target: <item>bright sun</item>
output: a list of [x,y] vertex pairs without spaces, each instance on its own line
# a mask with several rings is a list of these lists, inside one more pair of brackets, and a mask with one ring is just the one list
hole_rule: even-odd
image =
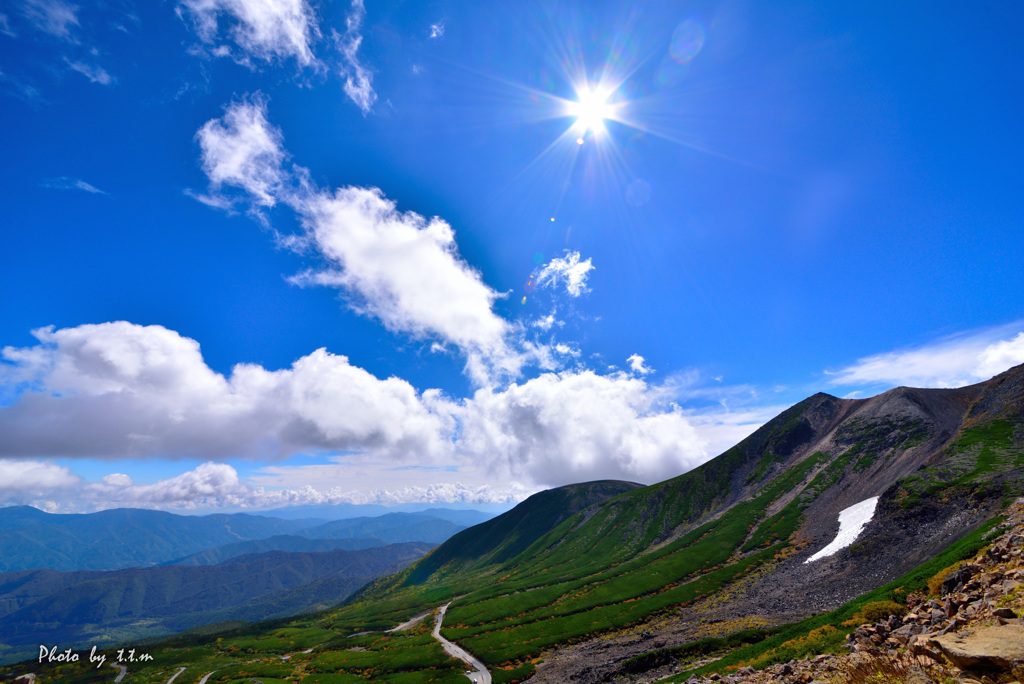
[[577,117],[575,126],[582,132],[588,131],[596,133],[604,130],[604,121],[613,116],[615,107],[607,102],[610,93],[584,87],[577,92],[578,101],[567,104],[567,115]]

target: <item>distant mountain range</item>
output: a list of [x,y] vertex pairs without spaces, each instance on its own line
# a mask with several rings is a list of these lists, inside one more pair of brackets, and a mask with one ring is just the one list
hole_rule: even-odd
[[[413,541],[439,543],[465,527],[489,516],[478,512],[435,509],[428,513],[391,513],[377,517],[365,517],[334,521],[319,519],[286,519],[250,514],[220,514],[201,516],[185,516],[159,511],[135,509],[116,509],[87,514],[50,514],[28,506],[0,507],[0,572],[35,569],[70,571],[85,570],[107,570],[164,564],[189,557],[189,563],[197,563],[197,555],[213,550],[206,563],[242,554],[277,549],[303,551],[318,551],[333,548],[365,548],[376,545]],[[371,541],[313,545],[287,540],[285,536],[299,536],[309,539],[371,539]],[[218,547],[269,538],[277,541],[243,547],[234,546],[231,551],[215,551]]]
[[413,542],[366,549],[304,553],[277,551],[236,557],[216,565],[177,565],[104,571],[61,572],[50,570],[31,570],[0,574],[0,658],[8,660],[38,649],[38,644],[107,644],[120,639],[136,640],[174,633],[202,625],[235,620],[254,621],[288,616],[337,604],[369,580],[401,569],[434,547],[431,543]]
[[185,516],[150,510],[120,509],[77,515],[53,515],[26,506],[0,508],[0,663],[27,656],[42,643],[99,644],[157,637],[214,623],[267,620],[336,605],[370,580],[401,569],[467,525],[452,521],[478,522],[490,516],[475,511],[436,509],[419,513],[397,513],[340,520],[274,518],[244,514]]
[[355,550],[386,546],[384,541],[371,537],[332,539],[314,539],[293,535],[276,535],[268,538],[238,542],[208,549],[188,556],[163,563],[160,565],[214,565],[237,557],[274,551],[297,552],[323,552],[338,549]]
[[[610,481],[575,484],[536,494],[506,513],[458,533],[404,570],[369,582],[341,606],[322,613],[246,628],[217,638],[191,637],[153,645],[160,662],[132,666],[138,681],[154,681],[181,665],[197,676],[214,670],[283,680],[448,682],[462,678],[463,665],[446,657],[425,622],[403,634],[383,631],[446,605],[443,635],[484,663],[498,682],[597,684],[625,679],[686,681],[690,669],[728,674],[754,662],[759,667],[839,649],[870,609],[885,618],[910,598],[928,592],[983,547],[1002,510],[1024,491],[1024,365],[986,381],[957,389],[898,388],[869,399],[841,399],[821,392],[788,409],[723,454],[678,477],[649,486]],[[865,526],[830,555],[818,557],[838,536],[841,518],[853,508],[866,511]],[[47,682],[75,682],[85,672],[70,667]],[[27,624],[44,625],[44,614],[10,613]],[[68,598],[49,614],[83,612]],[[337,522],[308,527],[345,535],[355,528],[333,527]],[[31,670],[0,669],[0,673],[55,672],[31,662]],[[296,656],[267,665],[277,653]]]

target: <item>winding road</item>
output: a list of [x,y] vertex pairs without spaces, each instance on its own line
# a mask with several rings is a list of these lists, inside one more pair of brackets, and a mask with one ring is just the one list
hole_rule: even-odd
[[182,666],[177,672],[168,679],[167,684],[173,684],[174,680],[183,672],[187,669],[185,666]]
[[450,602],[439,608],[433,632],[434,638],[438,640],[448,654],[465,662],[472,666],[477,671],[469,672],[465,675],[475,684],[492,684],[492,679],[489,670],[478,660],[472,656],[468,652],[441,636],[440,631],[443,619]]

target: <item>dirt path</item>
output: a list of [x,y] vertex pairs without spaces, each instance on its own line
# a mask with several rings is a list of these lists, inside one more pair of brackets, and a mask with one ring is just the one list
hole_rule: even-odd
[[167,684],[173,684],[174,680],[183,672],[187,669],[183,665],[177,672],[168,679]]
[[388,633],[400,631],[405,631],[421,621],[431,613],[428,612],[415,617],[391,629],[387,630]]
[[444,605],[439,608],[432,636],[441,643],[445,651],[450,655],[464,661],[473,667],[476,671],[467,672],[466,676],[475,684],[492,684],[491,674],[483,664],[463,649],[444,638],[440,633],[441,624],[449,604]]

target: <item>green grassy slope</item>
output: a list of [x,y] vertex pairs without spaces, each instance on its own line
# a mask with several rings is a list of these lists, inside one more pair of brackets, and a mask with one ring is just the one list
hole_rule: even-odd
[[[180,643],[179,650],[193,649],[203,668],[217,662],[253,662],[282,651],[277,634],[285,628],[317,647],[312,655],[294,658],[288,680],[303,683],[352,681],[448,681],[453,663],[436,660],[433,646],[396,636],[353,634],[390,628],[417,614],[451,601],[443,633],[487,663],[500,683],[525,678],[550,649],[668,616],[706,597],[723,596],[728,585],[800,560],[794,553],[810,554],[800,540],[820,515],[883,491],[877,515],[886,515],[896,531],[921,508],[935,521],[968,500],[981,507],[1018,492],[1024,477],[1024,370],[1023,366],[984,385],[942,394],[945,407],[962,404],[953,418],[919,411],[935,398],[900,389],[875,400],[851,401],[818,394],[787,410],[731,450],[682,476],[648,487],[606,482],[570,486],[535,495],[504,515],[460,533],[403,572],[368,585],[345,606],[312,616],[223,635],[222,640],[194,638]],[[881,554],[852,548],[842,553],[852,569],[873,567]],[[376,676],[367,651],[389,652]],[[735,643],[774,639],[773,633],[737,635]]]

